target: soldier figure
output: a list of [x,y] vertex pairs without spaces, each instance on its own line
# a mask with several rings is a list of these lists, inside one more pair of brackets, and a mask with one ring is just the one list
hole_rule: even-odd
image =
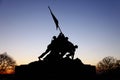
[[53,36],[53,41],[52,39],[51,44],[48,45],[46,50],[43,54],[38,57],[40,61],[40,58],[43,58],[49,51],[50,53],[48,54],[52,54],[54,51],[54,54],[57,50],[56,49],[57,44],[56,46],[57,41],[56,36]]

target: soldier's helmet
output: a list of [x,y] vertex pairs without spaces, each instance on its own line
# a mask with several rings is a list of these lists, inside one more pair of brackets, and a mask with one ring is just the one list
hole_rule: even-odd
[[56,39],[56,36],[53,36],[53,39]]
[[78,48],[78,46],[76,45],[73,47]]

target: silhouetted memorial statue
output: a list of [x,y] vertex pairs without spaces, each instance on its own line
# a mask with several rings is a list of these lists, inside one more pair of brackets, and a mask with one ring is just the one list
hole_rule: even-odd
[[58,36],[59,37],[53,36],[53,40],[51,42],[47,47],[46,51],[43,53],[41,53],[43,54],[38,57],[40,61],[42,57],[43,58],[48,52],[49,54],[43,59],[46,60],[51,61],[52,59],[52,61],[61,59],[61,57],[62,59],[64,55],[65,56],[69,58],[71,57],[72,60],[74,57],[75,51],[77,47],[78,49],[78,46],[73,44],[73,43],[68,40],[68,37],[65,37],[60,28],[58,24],[59,23],[57,19],[52,12],[50,8],[51,7],[48,7],[52,16],[53,19],[56,25],[56,29],[59,29],[60,32]]
[[79,79],[80,80],[86,80],[91,79],[89,80],[94,80],[94,77],[96,73],[95,66],[85,65],[83,64],[81,60],[77,58],[75,60],[74,58],[75,52],[78,47],[78,46],[73,44],[73,43],[68,40],[69,38],[64,35],[61,30],[58,24],[58,21],[52,12],[50,8],[51,7],[48,7],[52,16],[53,19],[56,25],[56,28],[58,28],[60,32],[58,36],[53,36],[51,41],[49,45],[48,43],[47,49],[38,57],[39,59],[39,61],[32,62],[27,65],[25,65],[17,66],[15,69],[15,75],[16,79],[14,80],[33,80],[37,79],[46,80],[71,80],[69,79],[75,80]]

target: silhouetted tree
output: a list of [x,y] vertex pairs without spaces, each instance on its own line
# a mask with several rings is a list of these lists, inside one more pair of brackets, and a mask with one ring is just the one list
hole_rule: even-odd
[[120,61],[113,57],[109,56],[104,58],[99,62],[98,61],[97,68],[97,72],[100,73],[107,72],[116,68],[118,64],[119,65],[120,65]]
[[116,67],[120,67],[120,60],[117,60],[116,63]]
[[6,52],[2,54],[0,54],[0,74],[9,74],[14,72],[16,62],[12,59],[14,58],[12,58],[8,55],[7,54]]

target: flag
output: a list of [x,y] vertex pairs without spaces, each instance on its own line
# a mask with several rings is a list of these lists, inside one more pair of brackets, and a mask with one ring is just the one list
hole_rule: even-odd
[[60,28],[59,27],[58,23],[59,25],[59,23],[57,19],[53,13],[52,12],[49,6],[48,7],[49,9],[53,19],[56,25],[56,29]]

